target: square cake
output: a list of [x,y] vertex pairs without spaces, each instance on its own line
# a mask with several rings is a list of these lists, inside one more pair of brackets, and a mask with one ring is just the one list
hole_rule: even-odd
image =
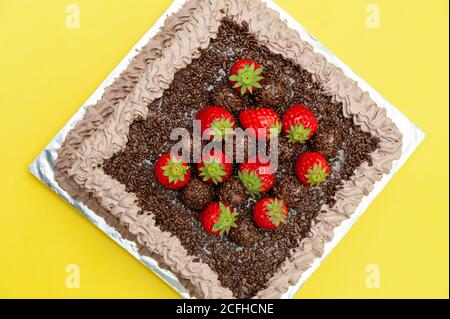
[[[351,216],[362,199],[371,192],[375,183],[391,170],[393,161],[401,156],[402,135],[390,118],[354,81],[346,77],[341,70],[318,53],[281,19],[278,14],[259,0],[188,0],[179,11],[166,19],[164,26],[130,63],[128,67],[105,92],[99,102],[88,108],[84,117],[67,136],[58,154],[56,165],[56,180],[72,197],[82,202],[130,241],[135,242],[141,253],[158,261],[159,266],[174,273],[193,298],[280,298],[323,253],[324,245],[332,239],[334,228]],[[314,119],[316,127],[302,126],[304,137],[297,141],[287,132],[279,133],[277,149],[278,164],[269,187],[264,190],[260,184],[255,194],[242,175],[242,164],[232,160],[229,170],[211,183],[200,164],[189,163],[182,187],[167,187],[158,175],[158,164],[162,156],[169,153],[176,142],[171,139],[171,132],[179,127],[193,131],[194,120],[202,120],[198,113],[212,106],[226,110],[232,119],[232,127],[244,126],[243,111],[269,110],[279,118],[275,125],[280,131],[292,106],[302,106]],[[319,154],[326,164],[320,181],[301,180],[299,158],[306,154]],[[200,216],[217,202],[234,217],[228,228],[221,229],[216,222],[211,233]],[[275,199],[278,222],[270,214],[273,229],[269,229],[256,220],[257,205],[263,199]],[[252,61],[244,65],[257,73],[249,90],[233,76],[233,67],[240,61]],[[259,115],[253,112],[252,123]]]

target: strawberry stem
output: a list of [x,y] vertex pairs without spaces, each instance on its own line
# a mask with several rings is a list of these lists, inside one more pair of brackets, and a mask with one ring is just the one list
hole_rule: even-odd
[[271,201],[266,204],[266,207],[268,211],[268,215],[271,221],[274,225],[278,227],[281,224],[286,222],[286,216],[284,210],[284,202],[281,200],[276,199]]
[[303,144],[308,140],[310,136],[311,130],[310,128],[305,128],[303,124],[299,124],[301,125],[291,125],[288,134],[290,143],[294,143],[299,142]]
[[204,161],[204,166],[200,168],[200,176],[203,177],[203,181],[207,183],[210,179],[215,184],[221,183],[224,179],[222,177],[227,175],[224,165],[220,163],[220,159],[217,160],[214,158],[207,162]]
[[252,198],[258,197],[263,190],[263,184],[261,181],[260,177],[253,171],[250,172],[246,170],[241,171],[243,172],[238,171],[238,177]]
[[218,220],[214,225],[212,229],[214,232],[219,231],[220,231],[220,235],[223,235],[224,233],[228,233],[232,227],[237,227],[236,220],[236,218],[238,215],[237,211],[232,213],[230,208],[226,207],[221,201],[219,204],[220,213],[221,212]]
[[245,63],[243,69],[239,70],[237,74],[230,76],[230,81],[236,82],[233,88],[241,88],[241,95],[245,95],[248,92],[253,93],[253,90],[256,89],[262,88],[261,84],[259,83],[264,77],[261,76],[262,72],[263,72],[263,68],[256,69],[254,64],[249,65]]
[[227,138],[232,132],[234,124],[233,123],[230,118],[221,118],[221,119],[213,121],[211,124],[212,132],[211,132],[214,137],[214,141],[221,141]]
[[327,169],[328,168],[315,164],[314,165],[312,169],[308,169],[308,174],[304,175],[308,180],[311,186],[318,186],[323,182],[324,182],[329,175],[326,171]]
[[183,164],[182,160],[174,159],[172,158],[168,160],[167,165],[163,166],[162,168],[164,171],[164,176],[168,177],[170,183],[174,183],[175,184],[180,181],[184,182],[186,174],[189,167],[188,165],[183,165]]

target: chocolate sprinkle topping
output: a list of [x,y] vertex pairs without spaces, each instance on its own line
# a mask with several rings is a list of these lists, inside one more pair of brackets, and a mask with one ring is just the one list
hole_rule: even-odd
[[[341,104],[332,102],[331,97],[324,95],[319,84],[315,83],[309,73],[290,61],[272,53],[258,42],[245,25],[240,26],[228,20],[224,20],[217,36],[199,58],[175,75],[174,81],[161,98],[150,104],[148,118],[137,120],[130,128],[129,141],[124,151],[105,162],[103,167],[105,172],[126,186],[126,190],[136,194],[142,212],[151,212],[158,226],[176,236],[189,253],[210,266],[217,274],[222,285],[231,289],[237,298],[250,298],[266,287],[268,281],[299,244],[301,240],[309,235],[311,223],[320,211],[323,204],[334,205],[334,195],[344,181],[349,179],[356,168],[366,161],[371,164],[370,154],[377,149],[379,141],[368,133],[364,132],[349,119],[343,116]],[[198,110],[222,101],[236,117],[244,108],[256,108],[261,103],[276,110],[281,116],[292,103],[304,103],[316,116],[322,130],[316,139],[303,145],[289,146],[282,138],[280,142],[281,157],[276,175],[278,185],[267,196],[287,196],[288,189],[279,185],[284,181],[295,188],[295,160],[301,152],[321,150],[329,154],[332,172],[327,181],[319,187],[291,191],[297,198],[287,198],[295,207],[289,207],[289,218],[286,224],[272,232],[261,231],[252,221],[252,211],[256,201],[247,199],[235,208],[239,213],[238,223],[240,227],[232,230],[228,236],[214,237],[204,231],[198,219],[198,212],[190,209],[184,204],[182,192],[166,191],[154,180],[154,164],[160,155],[168,152],[175,142],[170,140],[170,133],[173,128],[184,127],[192,130],[192,122]],[[273,86],[255,96],[238,97],[226,88],[228,71],[234,62],[241,58],[253,59],[264,67],[264,75]],[[242,103],[237,103],[236,98],[240,98]]]

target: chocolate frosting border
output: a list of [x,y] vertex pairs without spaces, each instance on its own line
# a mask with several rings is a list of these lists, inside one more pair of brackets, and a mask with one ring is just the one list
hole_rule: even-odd
[[313,78],[325,88],[325,93],[333,97],[336,102],[342,102],[345,117],[352,117],[355,123],[381,140],[379,149],[372,154],[374,166],[364,164],[356,170],[353,176],[336,195],[336,205],[332,208],[324,206],[311,229],[312,236],[303,240],[298,248],[294,250],[292,256],[269,281],[268,287],[257,294],[257,298],[280,298],[290,286],[296,284],[305,270],[309,268],[314,259],[322,255],[325,243],[333,238],[333,229],[352,214],[363,197],[372,191],[374,183],[391,170],[392,162],[401,155],[402,136],[395,124],[387,116],[385,110],[378,107],[367,94],[360,89],[356,82],[344,76],[343,71],[327,61],[325,57],[315,52],[310,44],[301,40],[299,34],[287,26],[279,17],[278,13],[268,8],[259,0],[214,0],[207,1],[191,0],[185,5],[196,9],[191,11],[192,19],[184,21],[169,46],[163,49],[162,56],[149,65],[130,94],[120,101],[109,117],[92,136],[86,138],[72,155],[72,166],[68,172],[80,186],[92,192],[102,205],[120,220],[121,224],[137,237],[137,241],[162,257],[163,262],[173,271],[191,282],[194,295],[206,298],[231,298],[232,294],[230,290],[221,286],[216,274],[205,264],[193,261],[193,257],[188,255],[177,238],[158,229],[155,225],[150,212],[139,216],[135,194],[125,193],[125,187],[105,174],[98,165],[126,146],[129,126],[138,117],[147,115],[147,104],[161,95],[170,84],[176,71],[184,67],[200,54],[200,49],[205,49],[217,31],[222,18],[226,16],[238,23],[246,21],[258,40],[272,51],[292,60],[313,74]]
[[128,66],[122,73],[111,85],[106,88],[104,93],[99,101],[95,104],[88,107],[84,116],[67,135],[58,152],[58,156],[55,162],[56,169],[55,178],[60,186],[68,192],[73,197],[84,202],[92,209],[99,213],[99,210],[104,210],[94,197],[90,196],[86,189],[79,185],[67,174],[73,163],[73,154],[84,139],[91,136],[112,113],[117,104],[127,96],[135,87],[142,75],[147,69],[157,58],[161,57],[163,49],[170,45],[173,38],[183,24],[185,22],[192,18],[191,12],[197,8],[196,4],[189,2],[176,13],[166,18],[162,30],[153,37],[130,62]]
[[[178,11],[170,15],[165,19],[164,24],[160,31],[153,37],[149,41],[131,61],[125,70],[114,81],[111,85],[106,88],[100,100],[87,108],[84,116],[67,135],[58,151],[58,155],[55,161],[55,179],[59,185],[63,189],[73,198],[81,202],[97,215],[103,218],[107,224],[115,228],[121,235],[125,239],[135,242],[141,254],[152,258],[157,261],[160,267],[166,269],[162,256],[152,252],[146,247],[137,241],[137,236],[129,232],[127,228],[121,224],[119,220],[100,204],[97,198],[85,188],[79,185],[68,173],[73,163],[73,154],[79,147],[83,140],[94,134],[109,117],[118,103],[122,100],[133,90],[141,76],[154,61],[161,56],[164,49],[171,45],[174,36],[185,22],[192,18],[191,12],[198,8],[198,4],[193,2],[187,2]],[[191,287],[190,281],[182,278],[176,274],[185,287],[194,296],[198,297]]]

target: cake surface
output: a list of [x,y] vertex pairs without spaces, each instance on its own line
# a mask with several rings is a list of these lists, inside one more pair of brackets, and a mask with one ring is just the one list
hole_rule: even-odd
[[[194,297],[209,298],[279,298],[290,286],[295,284],[314,259],[322,254],[324,245],[333,237],[333,229],[352,214],[364,195],[368,194],[377,180],[390,171],[392,163],[401,153],[401,134],[385,113],[356,84],[299,38],[298,34],[286,26],[275,13],[258,0],[238,1],[210,1],[192,0],[166,22],[166,26],[131,63],[129,68],[106,93],[98,104],[89,108],[86,117],[68,136],[59,154],[57,165],[57,179],[62,187],[81,200],[120,231],[123,236],[136,242],[143,253],[156,259],[161,266],[174,272]],[[265,104],[281,114],[293,103],[303,103],[313,111],[323,129],[308,143],[291,148],[281,136],[277,182],[271,194],[281,197],[289,195],[290,207],[289,223],[273,232],[264,232],[256,228],[251,219],[251,211],[255,202],[249,198],[236,208],[240,213],[238,223],[241,227],[232,230],[228,237],[209,237],[202,229],[195,212],[184,206],[180,193],[165,190],[155,182],[153,165],[160,155],[169,151],[174,142],[169,139],[172,128],[190,127],[198,110],[219,102],[236,116],[241,110]],[[233,97],[228,91],[226,73],[235,60],[243,57],[253,59],[264,65],[266,77],[262,89],[251,97]],[[292,174],[296,156],[307,151],[320,151],[327,154],[332,166],[331,177],[322,186],[305,190]],[[216,189],[213,196],[220,195]]]

